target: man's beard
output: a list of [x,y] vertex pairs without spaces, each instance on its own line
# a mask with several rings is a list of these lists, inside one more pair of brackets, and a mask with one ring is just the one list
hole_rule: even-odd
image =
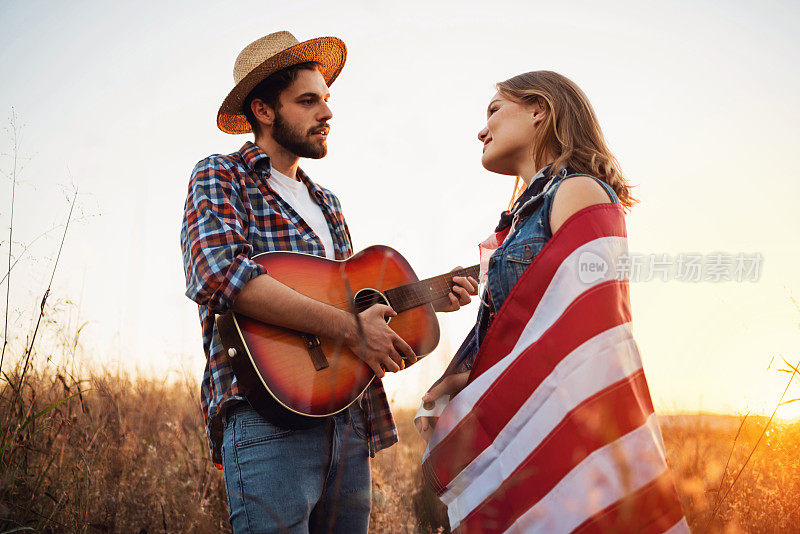
[[[318,159],[323,158],[327,153],[327,146],[322,142],[315,142],[309,139],[307,134],[304,134],[291,126],[285,121],[279,112],[276,112],[275,120],[272,126],[272,137],[277,143],[292,153],[299,157]],[[319,128],[323,125],[321,125],[315,128]]]

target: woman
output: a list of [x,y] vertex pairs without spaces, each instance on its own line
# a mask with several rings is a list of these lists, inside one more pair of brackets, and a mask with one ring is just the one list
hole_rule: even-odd
[[[618,278],[617,266],[627,251],[624,213],[634,202],[628,185],[606,145],[596,117],[584,93],[568,79],[554,72],[540,71],[519,75],[497,85],[497,92],[489,103],[487,126],[477,134],[484,145],[482,164],[488,171],[517,176],[527,187],[502,216],[495,233],[481,244],[482,272],[487,282],[476,324],[442,377],[422,399],[428,408],[439,407],[415,421],[429,444],[421,464],[425,480],[447,506],[450,527],[459,532],[689,532],[669,469],[657,420],[633,335],[627,279]],[[447,406],[437,400],[458,394]]]
[[[497,311],[526,268],[558,229],[571,215],[591,205],[611,202],[620,203],[627,210],[636,202],[616,160],[606,145],[598,120],[586,96],[574,82],[553,71],[535,71],[518,75],[496,85],[497,91],[487,107],[487,124],[477,135],[483,146],[482,164],[487,170],[500,174],[516,176],[515,196],[522,180],[525,190],[512,201],[511,209],[503,213],[494,234],[481,244],[481,281],[487,280],[477,321],[444,374],[422,398],[424,408],[431,411],[437,398],[456,395],[465,386],[480,344]],[[428,441],[437,418],[431,415],[417,418],[415,422],[420,433]]]

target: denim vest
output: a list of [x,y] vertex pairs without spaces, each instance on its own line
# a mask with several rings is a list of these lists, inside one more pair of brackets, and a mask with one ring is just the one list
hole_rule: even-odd
[[[471,329],[459,348],[442,376],[433,385],[437,384],[447,376],[471,369],[481,343],[495,312],[499,309],[524,271],[552,237],[550,219],[553,200],[559,186],[564,180],[574,176],[588,176],[598,182],[608,194],[612,203],[620,203],[617,195],[609,185],[595,177],[575,172],[568,168],[562,168],[561,172],[546,182],[540,193],[532,194],[515,212],[514,229],[494,252],[489,260],[487,285],[481,297],[481,303],[475,327]],[[531,185],[538,186],[551,166],[547,165],[531,180]],[[491,304],[487,295],[491,295]]]
[[[613,189],[603,181],[592,176],[574,172],[567,167],[547,182],[542,191],[526,201],[516,212],[514,229],[492,255],[489,261],[487,286],[482,296],[482,304],[479,311],[474,333],[476,341],[475,348],[476,352],[485,334],[494,312],[499,310],[513,287],[529,265],[552,237],[550,221],[553,200],[559,186],[564,180],[574,176],[588,176],[596,181],[605,189],[613,203],[619,203],[619,199]],[[486,290],[491,297],[491,307],[488,303]],[[548,166],[539,173],[548,171]]]

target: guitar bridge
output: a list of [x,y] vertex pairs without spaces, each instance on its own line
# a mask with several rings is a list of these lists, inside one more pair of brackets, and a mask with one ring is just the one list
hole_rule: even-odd
[[329,367],[329,363],[321,347],[321,343],[318,337],[310,334],[303,334],[302,338],[311,358],[315,368],[318,371]]

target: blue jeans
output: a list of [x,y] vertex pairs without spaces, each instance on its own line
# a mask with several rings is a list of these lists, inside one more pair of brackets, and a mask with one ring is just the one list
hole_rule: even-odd
[[228,408],[224,417],[224,434],[222,448],[224,474],[231,525],[235,533],[307,533],[312,532],[367,533],[371,504],[371,480],[364,412],[356,402],[348,409],[330,418],[327,423],[305,430],[290,430],[273,425],[266,421],[244,401]]

